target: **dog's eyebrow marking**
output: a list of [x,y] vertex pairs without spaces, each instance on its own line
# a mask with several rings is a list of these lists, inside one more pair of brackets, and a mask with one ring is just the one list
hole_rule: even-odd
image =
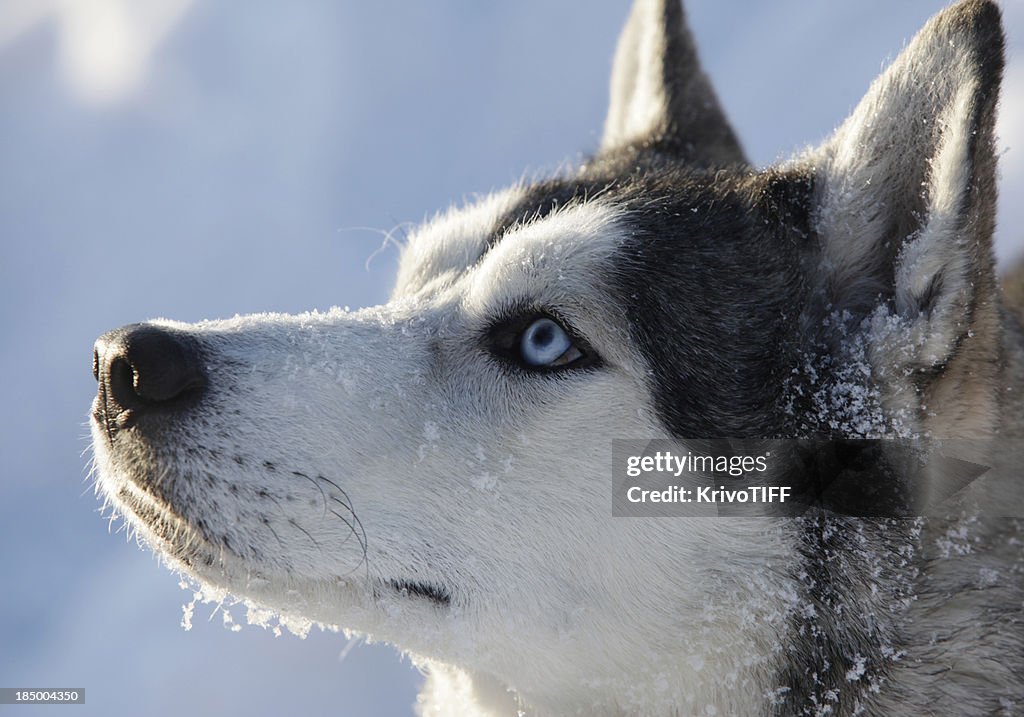
[[588,186],[577,182],[556,179],[547,181],[528,188],[522,197],[498,219],[483,245],[477,261],[481,260],[514,229],[518,229],[543,220],[562,209],[588,200]]

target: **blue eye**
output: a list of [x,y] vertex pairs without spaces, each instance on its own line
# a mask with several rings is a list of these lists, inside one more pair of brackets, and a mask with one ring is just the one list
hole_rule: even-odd
[[493,357],[512,366],[538,374],[598,367],[602,365],[602,361],[584,337],[573,331],[551,313],[535,308],[528,308],[496,322],[489,327],[484,337],[485,347]]
[[520,351],[523,361],[528,365],[534,367],[545,367],[566,365],[580,358],[582,354],[562,327],[550,318],[542,317],[532,322],[522,334],[520,341]]

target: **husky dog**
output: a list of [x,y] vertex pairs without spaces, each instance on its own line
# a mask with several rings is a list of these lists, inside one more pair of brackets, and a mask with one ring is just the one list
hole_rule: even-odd
[[439,216],[414,232],[404,250],[393,300],[381,307],[292,316],[264,314],[190,324],[161,320],[114,330],[96,341],[92,428],[99,491],[170,566],[260,607],[372,635],[416,656],[429,673],[418,708],[426,715],[824,715],[1019,714],[1024,708],[1024,543],[1020,521],[963,512],[949,518],[890,520],[820,514],[791,518],[612,518],[609,495],[613,438],[840,436],[858,438],[930,436],[1013,439],[1024,427],[1024,341],[997,283],[991,246],[997,186],[993,131],[1004,54],[999,11],[991,0],[966,0],[935,16],[875,84],[853,114],[822,146],[768,170],[752,169],[702,70],[677,0],[636,0],[614,59],[609,110],[599,151],[577,169],[538,183],[520,184]]

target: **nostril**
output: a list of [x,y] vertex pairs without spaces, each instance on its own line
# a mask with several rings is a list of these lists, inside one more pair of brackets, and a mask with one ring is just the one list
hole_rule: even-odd
[[92,372],[95,380],[99,381],[99,354],[98,349],[94,348],[93,355],[92,368]]
[[134,387],[134,372],[127,360],[122,358],[115,358],[110,364],[106,377],[107,397],[115,406],[125,409],[138,407],[139,403],[138,397]]

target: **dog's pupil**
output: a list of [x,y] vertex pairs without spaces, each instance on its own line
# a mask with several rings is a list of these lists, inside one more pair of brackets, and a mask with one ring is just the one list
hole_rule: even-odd
[[542,348],[546,347],[552,343],[554,339],[554,332],[551,323],[544,323],[534,332],[535,343],[537,346]]

